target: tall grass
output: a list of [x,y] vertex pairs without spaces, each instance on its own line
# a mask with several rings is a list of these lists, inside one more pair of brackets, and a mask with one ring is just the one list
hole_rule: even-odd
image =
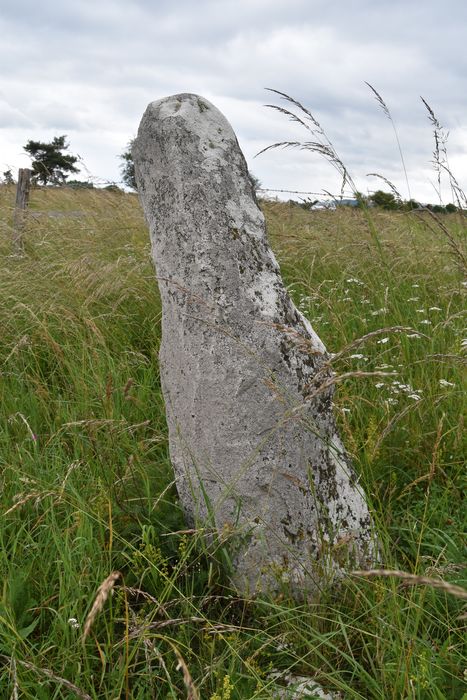
[[[391,576],[349,576],[339,591],[298,605],[286,595],[258,600],[240,599],[228,588],[217,551],[207,545],[199,531],[186,529],[173,485],[157,362],[160,333],[160,308],[145,226],[136,196],[108,192],[37,189],[33,192],[23,257],[12,255],[11,230],[13,189],[0,187],[0,290],[1,494],[0,557],[0,689],[4,698],[199,698],[217,700],[275,697],[288,676],[312,677],[327,689],[353,699],[458,699],[463,695],[465,662],[463,601],[442,589]],[[383,543],[383,568],[462,586],[465,582],[462,499],[464,468],[462,401],[463,281],[449,240],[427,214],[371,212],[372,223],[362,211],[309,212],[280,202],[263,202],[271,239],[291,295],[334,354],[334,368],[339,378],[336,405],[342,432],[371,503]],[[462,217],[449,214],[442,221],[454,243],[461,249]],[[372,372],[393,373],[384,377],[370,376]]]

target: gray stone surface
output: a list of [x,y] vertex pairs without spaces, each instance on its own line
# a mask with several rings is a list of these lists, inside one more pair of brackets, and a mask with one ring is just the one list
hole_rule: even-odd
[[208,100],[193,94],[179,94],[151,103],[143,116],[133,151],[139,193],[150,231],[163,312],[160,369],[169,430],[170,452],[181,502],[189,522],[215,528],[225,536],[229,535],[234,568],[232,577],[239,591],[248,594],[288,587],[297,595],[320,590],[349,566],[365,566],[372,558],[370,518],[365,500],[336,431],[332,408],[332,387],[322,390],[322,382],[330,382],[326,349],[306,319],[293,304],[283,284],[279,268],[267,241],[264,217],[257,204],[243,156],[234,133],[224,116]]
[[343,700],[342,694],[338,692],[326,692],[316,681],[308,677],[290,675],[281,676],[284,687],[278,688],[272,690],[272,700]]

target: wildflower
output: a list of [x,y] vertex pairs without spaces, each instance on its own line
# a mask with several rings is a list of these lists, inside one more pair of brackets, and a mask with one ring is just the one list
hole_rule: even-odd
[[397,399],[391,397],[385,400],[385,403],[388,404],[392,405],[397,404]]
[[426,313],[424,309],[422,308],[420,309],[416,309],[417,314],[418,313],[422,313],[422,314]]
[[379,389],[385,386],[384,382],[379,382],[375,384],[375,386],[378,390]]
[[419,394],[415,393],[411,394],[409,394],[408,397],[409,398],[414,400],[417,401],[421,400],[421,396]]
[[416,333],[406,334],[407,339],[408,338],[419,338],[421,337],[420,334]]
[[421,324],[426,325],[432,325],[431,321],[427,319],[423,319],[425,320],[420,321]]
[[419,301],[419,297],[411,297],[406,300],[409,302],[414,302]]
[[454,387],[457,385],[444,379],[440,379],[439,381],[439,385],[442,387]]
[[77,620],[77,619],[72,617],[68,619],[68,624],[74,629],[78,629],[80,626],[78,621]]
[[349,359],[361,359],[365,361],[369,360],[367,359],[369,358],[360,353],[356,353],[349,356]]
[[375,316],[387,313],[388,309],[384,307],[381,308],[372,312],[371,313],[372,316]]
[[433,307],[429,307],[429,311],[442,311],[442,309],[441,308],[436,306],[431,306]]
[[353,283],[359,285],[363,285],[363,282],[362,282],[356,278],[353,277],[346,279],[347,283]]
[[389,342],[389,337],[385,337],[377,341],[377,344],[387,344],[385,343]]
[[412,284],[412,287],[415,288],[419,288],[420,285],[418,284]]

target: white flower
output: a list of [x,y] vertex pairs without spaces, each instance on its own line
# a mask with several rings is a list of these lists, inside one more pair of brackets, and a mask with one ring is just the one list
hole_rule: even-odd
[[344,413],[350,413],[350,409],[345,407],[342,407],[340,410]]
[[414,399],[413,400],[417,401],[421,400],[421,396],[419,394],[413,393],[414,394],[410,394],[409,393],[408,398]]
[[362,359],[366,361],[368,358],[362,354],[360,353],[356,353],[349,356],[349,359]]
[[378,343],[376,344],[387,344],[385,343],[389,342],[389,337],[384,337],[386,338],[382,338],[376,342]]
[[372,312],[371,313],[372,316],[376,316],[382,314],[387,313],[387,308],[383,307],[379,309]]
[[419,301],[419,297],[411,297],[406,300],[409,302],[414,302]]
[[378,382],[380,383],[376,383],[375,386],[378,390],[379,389],[385,386],[386,385],[382,382]]
[[440,386],[445,387],[454,387],[457,385],[444,379],[440,379],[439,382]]
[[363,285],[363,282],[362,282],[356,278],[352,277],[345,280],[349,283],[353,283],[359,285]]
[[72,617],[68,619],[68,623],[73,629],[77,629],[81,626],[80,625],[77,619]]
[[416,333],[412,333],[405,336],[408,338],[417,338],[419,339],[421,337],[420,334]]
[[416,309],[417,314],[418,313],[422,313],[422,314],[426,313],[424,309],[422,308],[420,309]]
[[425,320],[420,321],[421,324],[426,325],[432,325],[431,321],[427,319],[423,319]]
[[390,398],[386,399],[385,403],[390,404],[392,405],[397,404],[397,399],[393,398]]
[[415,288],[419,288],[420,285],[418,284],[412,284],[412,287]]
[[429,307],[429,311],[442,311],[442,309],[441,308],[436,306],[431,306],[433,307]]

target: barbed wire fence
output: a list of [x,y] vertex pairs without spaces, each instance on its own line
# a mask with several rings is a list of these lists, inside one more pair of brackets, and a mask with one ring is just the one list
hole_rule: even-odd
[[[299,195],[300,202],[295,202],[303,206],[309,205],[311,208],[317,205],[328,207],[332,207],[341,203],[357,203],[354,191],[340,191],[339,194],[334,194],[328,191],[323,190],[319,192],[314,191],[292,190],[291,189],[258,187],[256,191],[260,196],[264,193],[265,196],[272,194],[282,194]],[[319,198],[312,202],[309,198],[311,197]],[[290,203],[296,200],[289,199]]]

